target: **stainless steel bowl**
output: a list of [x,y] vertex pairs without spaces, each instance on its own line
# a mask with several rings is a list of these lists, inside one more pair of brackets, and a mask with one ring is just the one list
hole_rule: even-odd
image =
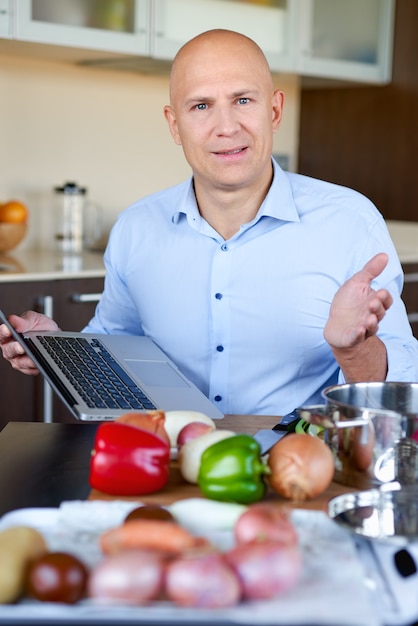
[[337,523],[352,532],[368,539],[375,539],[379,541],[402,545],[409,542],[418,542],[418,485],[412,485],[400,487],[399,483],[388,483],[379,488],[342,494],[330,500],[328,507],[328,513]]
[[307,421],[324,427],[324,438],[333,452],[335,461],[335,479],[339,482],[364,489],[394,481],[404,485],[414,484],[418,479],[418,383],[386,382],[376,382],[336,385],[326,388],[322,394],[326,403],[322,405],[314,405],[298,409],[299,416]]

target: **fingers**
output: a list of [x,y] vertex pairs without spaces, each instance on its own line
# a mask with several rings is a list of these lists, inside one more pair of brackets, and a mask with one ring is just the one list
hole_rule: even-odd
[[12,368],[24,374],[35,376],[35,375],[39,374],[39,371],[32,361],[28,356],[24,355],[25,356],[16,356],[9,360],[10,364],[11,364]]
[[38,371],[31,359],[26,355],[24,349],[18,342],[11,340],[10,335],[10,331],[3,324],[0,328],[0,335],[6,342],[0,341],[1,350],[4,358],[9,362],[13,368],[27,374],[34,375],[38,373]]
[[386,289],[382,289],[374,293],[373,297],[369,300],[369,311],[375,315],[379,321],[383,318],[387,310],[389,309],[393,302],[393,299],[390,293]]
[[10,339],[11,335],[10,331],[5,324],[1,324],[0,327],[0,345],[1,345],[5,342]]
[[358,276],[362,278],[366,282],[371,283],[385,268],[388,262],[389,258],[386,253],[379,253],[373,257],[366,263],[360,272],[358,272]]
[[[39,372],[30,358],[26,354],[23,346],[13,339],[11,332],[4,323],[0,327],[0,348],[3,356],[11,365],[14,369],[30,375],[35,375]],[[25,313],[21,316],[14,315],[10,315],[8,320],[18,332],[24,332],[33,326],[33,315]]]
[[359,334],[365,333],[363,334],[367,337],[378,333],[379,323],[383,318],[393,302],[393,298],[387,290],[382,289],[377,292],[374,295],[370,300],[368,304],[368,310],[369,312],[365,320],[363,327],[358,329]]

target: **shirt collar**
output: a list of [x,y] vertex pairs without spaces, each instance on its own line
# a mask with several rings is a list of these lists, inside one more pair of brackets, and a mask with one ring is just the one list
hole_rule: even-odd
[[179,203],[179,207],[172,215],[172,221],[175,225],[179,222],[182,216],[188,217],[188,219],[196,222],[201,220],[194,191],[193,180],[193,175],[184,185],[181,199]]
[[271,217],[281,221],[299,222],[300,219],[294,199],[291,185],[288,176],[277,163],[274,159],[272,159],[274,175],[272,183],[268,193],[261,206],[256,217],[258,219],[263,216]]
[[[270,217],[281,221],[298,222],[300,218],[295,203],[290,182],[288,176],[281,168],[274,159],[272,159],[274,174],[272,183],[268,193],[261,206],[253,222],[257,221],[262,217]],[[189,221],[199,222],[201,218],[197,205],[193,185],[193,177],[191,177],[185,186],[180,208],[173,213],[172,220],[174,224],[178,223],[182,215],[186,216]]]

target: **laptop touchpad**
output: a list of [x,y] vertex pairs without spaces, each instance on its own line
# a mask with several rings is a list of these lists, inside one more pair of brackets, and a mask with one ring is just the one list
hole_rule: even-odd
[[151,387],[188,387],[190,386],[168,363],[160,362],[126,359],[125,363],[144,384]]

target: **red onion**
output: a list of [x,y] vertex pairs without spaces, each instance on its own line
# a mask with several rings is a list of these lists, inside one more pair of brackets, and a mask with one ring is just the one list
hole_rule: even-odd
[[267,541],[256,541],[238,545],[226,554],[226,559],[236,573],[241,583],[244,598],[250,600],[268,599],[284,593],[293,588],[300,579],[302,562],[301,553],[296,545],[287,545],[278,542],[266,540]]
[[245,543],[256,540],[260,541],[269,540],[273,540],[282,543],[295,545],[298,541],[298,537],[296,529],[289,517],[289,511],[276,503],[258,502],[248,507],[240,516],[237,520],[234,527],[234,536],[237,544]]
[[206,608],[226,607],[236,605],[241,597],[241,588],[237,576],[227,563],[221,553],[214,552],[191,554],[176,558],[168,563],[166,571],[165,590],[168,598],[179,605]]

